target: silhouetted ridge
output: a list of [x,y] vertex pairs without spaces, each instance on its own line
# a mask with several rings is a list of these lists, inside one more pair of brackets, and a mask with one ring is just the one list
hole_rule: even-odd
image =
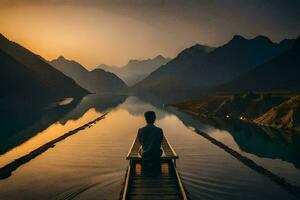
[[229,93],[235,92],[256,91],[263,91],[267,92],[274,91],[300,91],[300,81],[299,77],[300,71],[300,38],[298,37],[294,42],[292,47],[276,57],[258,66],[254,69],[227,83],[221,86],[217,87],[217,91]]
[[279,44],[281,44],[279,45],[287,49],[293,46],[293,45],[295,41],[295,39],[286,39],[282,40]]
[[113,73],[120,77],[123,80],[130,86],[142,80],[148,75],[152,72],[156,70],[156,69],[170,61],[170,59],[168,58],[163,57],[162,55],[158,55],[158,56],[149,59],[141,60],[133,59],[135,60],[130,60],[126,65],[122,67],[117,67],[104,65],[100,65],[96,68],[100,68]]
[[173,59],[159,68],[133,87],[133,90],[139,92],[150,91],[155,93],[176,92],[181,92],[198,93],[225,83],[234,79],[247,72],[279,55],[290,48],[289,42],[282,44],[273,43],[271,40],[264,36],[258,36],[252,39],[247,39],[236,34],[229,42],[217,48],[213,48],[197,44],[182,51]]
[[11,95],[45,95],[47,92],[45,85],[38,80],[33,72],[25,66],[17,61],[6,53],[0,49],[0,79],[2,84],[0,84],[0,97]]
[[125,92],[127,89],[127,85],[118,77],[114,73],[107,72],[101,69],[97,69],[90,71],[84,68],[81,64],[77,62],[72,60],[68,60],[61,56],[56,59],[48,62],[56,68],[61,71],[68,76],[73,78],[78,84],[92,92],[97,93],[106,93]]
[[253,40],[260,41],[260,42],[273,43],[273,41],[267,37],[262,35],[258,35],[260,36],[256,36]]
[[230,43],[235,42],[239,43],[244,41],[248,41],[249,40],[244,37],[240,35],[234,35],[233,38],[228,42]]
[[[16,62],[10,61],[11,69],[16,68],[27,68],[27,71],[31,71],[31,79],[35,81],[40,84],[40,88],[44,88],[46,90],[43,94],[47,93],[49,97],[58,97],[56,98],[75,96],[80,96],[88,94],[88,91],[82,88],[73,81],[73,80],[54,68],[43,60],[40,56],[33,53],[25,48],[14,42],[10,41],[1,34],[0,41],[0,50],[6,54],[2,54],[3,60],[6,55],[10,56],[10,60],[14,60]],[[9,83],[11,87],[14,87],[13,84],[19,84],[17,81]],[[10,68],[7,68],[7,73],[9,73]],[[8,84],[3,82],[0,84]],[[16,93],[21,91],[13,91]],[[0,63],[2,66],[5,63]],[[31,93],[30,90],[26,92]],[[25,91],[21,93],[26,93]],[[22,76],[20,73],[20,77]]]
[[56,59],[59,60],[66,60],[64,56],[60,56]]
[[159,60],[164,59],[166,59],[161,55],[156,56],[154,59],[161,59]]
[[208,46],[197,44],[195,45],[194,45],[186,49],[179,53],[177,57],[175,59],[181,58],[187,56],[195,56],[197,53],[197,56],[206,54],[207,53],[214,49],[213,48]]

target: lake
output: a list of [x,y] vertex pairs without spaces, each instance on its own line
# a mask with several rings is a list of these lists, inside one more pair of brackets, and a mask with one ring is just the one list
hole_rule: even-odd
[[[193,117],[170,107],[165,107],[158,101],[147,100],[134,96],[115,96],[105,97],[97,95],[91,95],[84,98],[62,114],[53,116],[46,115],[41,117],[29,126],[28,130],[38,131],[12,148],[6,148],[4,153],[0,156],[0,168],[46,143],[108,112],[106,117],[94,125],[73,135],[58,143],[54,147],[27,163],[18,168],[9,178],[0,180],[0,199],[110,199],[118,199],[121,191],[128,162],[124,159],[137,133],[137,129],[145,125],[143,113],[148,110],[154,110],[157,115],[156,125],[164,129],[164,133],[179,156],[177,166],[190,199],[250,199],[296,199],[296,198],[266,177],[252,170],[224,151],[196,133],[194,127],[203,131],[276,174],[285,178],[290,183],[300,186],[300,171],[298,167],[298,157],[287,150],[281,143],[273,142],[265,135],[254,133],[243,135],[243,130],[231,131],[215,127],[199,121]],[[58,105],[65,106],[73,101],[68,100]]]

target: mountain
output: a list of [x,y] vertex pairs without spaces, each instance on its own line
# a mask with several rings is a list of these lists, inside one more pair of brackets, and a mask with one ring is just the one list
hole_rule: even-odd
[[0,79],[2,84],[0,84],[0,97],[24,93],[21,95],[28,93],[32,95],[32,94],[36,94],[42,92],[42,93],[46,93],[46,87],[42,82],[38,80],[33,72],[25,66],[17,61],[9,55],[1,50],[0,51]]
[[215,49],[207,46],[200,45],[196,45],[184,50],[176,57],[165,65],[162,66],[152,73],[146,78],[134,86],[133,85],[133,90],[138,91],[169,92],[180,92],[184,91],[197,92],[209,89],[234,79],[261,64],[279,55],[291,47],[293,40],[286,40],[281,43],[274,43],[266,37],[262,36],[258,36],[252,39],[247,39],[241,36],[235,35],[228,43]]
[[255,91],[272,92],[291,91],[291,92],[295,91],[300,92],[300,81],[299,77],[300,71],[300,35],[295,41],[293,46],[285,52],[269,61],[259,66],[245,74],[230,82],[220,86],[216,90],[220,92],[232,93],[232,92]]
[[20,45],[9,40],[0,34],[0,44],[1,88],[0,96],[13,95],[22,95],[29,96],[33,95],[40,96],[44,96],[56,98],[75,96],[82,96],[88,94],[88,91],[79,86],[73,80],[54,68],[43,60],[40,56],[33,53]]
[[62,72],[66,75],[74,79],[78,84],[92,92],[99,93],[108,93],[123,92],[127,90],[127,86],[121,79],[111,72],[107,72],[101,69],[97,69],[89,71],[76,61],[66,59],[61,56],[49,62],[54,67]]
[[84,75],[86,75],[90,72],[89,71],[76,61],[70,60],[65,59],[63,56],[61,56],[49,62],[49,64],[50,64],[60,71],[64,73],[66,75],[72,78],[76,81],[79,78]]
[[163,65],[170,61],[171,60],[160,55],[156,57],[151,59],[143,60],[130,60],[125,66],[121,67],[110,66],[104,65],[103,64],[98,66],[97,68],[100,68],[106,71],[112,72],[113,73],[117,75],[125,81],[127,85],[131,86],[142,80],[152,72],[154,71],[162,65]]
[[255,123],[266,126],[270,126],[276,128],[295,129],[293,130],[300,131],[300,96],[294,96],[279,105],[272,108],[265,113],[261,116],[254,120]]
[[116,66],[113,66],[102,64],[94,68],[97,69],[102,69],[108,72],[110,72],[116,74],[120,71],[121,68]]
[[278,105],[288,99],[286,97],[278,95],[262,94],[253,93],[249,93],[232,95],[225,95],[219,96],[215,95],[211,96],[203,96],[195,98],[195,99],[173,104],[168,104],[179,108],[186,111],[191,112],[200,116],[205,117],[224,119],[242,119],[253,120],[260,116],[273,107]]
[[127,90],[127,86],[119,77],[112,73],[104,71],[105,70],[99,69],[95,69],[91,71],[86,78],[86,82],[81,84],[83,84],[83,87],[90,88],[92,91],[97,92],[104,92],[108,93],[119,92],[123,92]]

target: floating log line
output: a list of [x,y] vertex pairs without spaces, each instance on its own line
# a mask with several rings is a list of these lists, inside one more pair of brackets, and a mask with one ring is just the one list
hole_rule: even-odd
[[92,121],[89,122],[75,129],[70,131],[51,141],[45,144],[25,155],[15,160],[1,168],[0,169],[0,179],[5,179],[11,176],[13,171],[14,171],[21,166],[26,163],[45,152],[46,151],[51,148],[55,147],[56,143],[57,143],[87,128],[89,128],[95,124],[99,121],[105,118],[105,116],[109,113],[106,113]]
[[197,129],[194,129],[195,132],[211,142],[212,143],[231,155],[237,159],[245,165],[251,169],[267,177],[272,181],[276,183],[284,189],[295,196],[299,198],[300,198],[300,187],[298,186],[293,185],[287,182],[284,178],[277,175],[273,173],[267,169],[257,164],[252,160],[242,155],[236,151],[230,148],[226,145],[217,140],[205,133]]

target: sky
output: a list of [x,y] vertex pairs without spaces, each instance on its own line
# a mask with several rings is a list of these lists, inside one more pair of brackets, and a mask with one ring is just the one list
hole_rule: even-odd
[[236,33],[250,39],[258,35],[264,35],[277,42],[285,38],[296,38],[300,33],[300,1],[295,0],[183,0],[48,0],[0,0],[0,33],[49,60],[53,59],[61,55],[69,59],[76,60],[91,70],[100,64],[123,66],[131,59],[146,59],[161,55],[168,57],[174,57],[182,50],[197,43],[213,46],[218,46],[228,42]]

